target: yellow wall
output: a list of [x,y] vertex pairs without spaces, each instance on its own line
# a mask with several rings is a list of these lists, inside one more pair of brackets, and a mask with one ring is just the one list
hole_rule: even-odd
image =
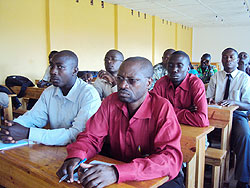
[[22,1],[18,0],[0,0],[0,68],[0,83],[4,83],[6,76],[15,74],[20,75],[25,75],[31,79],[42,78],[44,71],[40,71],[46,69],[47,55],[46,38],[46,34],[45,5],[45,1],[43,0],[23,0]]
[[78,55],[79,61],[79,70],[99,70],[104,68],[104,55],[109,49],[114,48],[114,5],[109,4],[105,2],[105,8],[101,8],[100,0],[95,0],[93,7],[88,1],[80,0],[78,4],[72,0],[52,0],[50,4],[50,24],[51,49],[61,50],[64,49],[69,49],[73,51]]
[[176,40],[176,24],[172,22],[168,21],[164,21],[164,23],[159,17],[155,17],[155,60],[155,64],[160,63],[162,60],[162,56],[164,51],[169,48],[175,49],[176,48],[175,44],[176,46],[175,38]]
[[176,49],[179,50],[185,51],[190,57],[190,61],[192,58],[192,28],[188,27],[186,27],[180,24],[176,24]]
[[144,14],[140,13],[140,17],[138,17],[138,12],[134,11],[133,15],[131,15],[131,10],[120,6],[118,6],[118,49],[124,54],[125,58],[133,56],[142,56],[147,58],[152,61],[152,17],[153,16],[147,15],[145,20],[144,18]]
[[192,28],[184,28],[179,24],[172,23],[164,21],[156,16],[147,15],[145,20],[144,13],[140,13],[140,18],[137,10],[131,16],[131,10],[121,6],[105,3],[105,7],[101,9],[101,4],[99,0],[94,0],[94,6],[90,5],[90,0],[81,0],[77,4],[75,0],[37,0],[34,4],[34,0],[0,0],[0,51],[0,83],[3,83],[7,75],[17,74],[26,76],[33,80],[42,78],[47,65],[47,55],[50,50],[56,50],[69,49],[74,51],[79,56],[79,70],[99,70],[104,68],[103,61],[105,53],[110,49],[116,48],[124,53],[125,58],[132,56],[143,56],[149,59],[155,64],[160,62],[164,50],[168,48],[181,49],[192,55]]

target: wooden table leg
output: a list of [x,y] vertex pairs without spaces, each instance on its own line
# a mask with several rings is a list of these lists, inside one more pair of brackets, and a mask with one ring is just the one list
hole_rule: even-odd
[[196,164],[196,178],[195,182],[196,188],[203,188],[204,184],[204,177],[205,161],[205,136],[203,136],[203,137],[197,140],[197,144],[196,148],[197,154],[196,152],[197,157],[196,162],[197,166]]
[[194,155],[194,157],[187,163],[186,174],[186,182],[185,184],[186,188],[193,188],[195,187],[195,183],[196,167],[196,155]]

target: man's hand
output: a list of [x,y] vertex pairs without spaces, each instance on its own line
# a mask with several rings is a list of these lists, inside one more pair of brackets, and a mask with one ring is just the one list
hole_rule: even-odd
[[217,104],[223,106],[228,106],[235,105],[235,101],[231,100],[223,100]]
[[74,167],[82,160],[79,158],[70,158],[72,159],[68,159],[65,161],[64,162],[60,168],[56,173],[57,176],[61,179],[64,175],[68,174],[68,177],[66,179],[68,183],[71,182],[71,183],[74,182],[73,176],[74,172]]
[[207,98],[207,102],[209,105],[212,104],[216,104],[214,99],[212,98]]
[[14,143],[19,140],[23,139],[27,139],[29,135],[29,131],[30,129],[19,124],[15,122],[11,121],[6,121],[4,122],[8,125],[6,126],[1,126],[0,137],[1,140],[5,143]]
[[189,107],[189,111],[194,112],[198,111],[197,110],[197,106],[193,105]]
[[50,86],[52,84],[50,82],[42,80],[41,80],[37,83],[37,87],[42,88]]
[[93,80],[93,75],[90,73],[86,73],[82,75],[81,78],[82,79],[87,83],[91,83]]
[[99,70],[98,77],[105,80],[111,84],[112,86],[112,87],[116,85],[117,84],[116,81],[115,77],[108,72],[103,70],[101,70],[100,72]]
[[80,169],[78,173],[79,173],[79,178],[78,183],[80,183],[82,184],[84,188],[93,188],[93,187],[97,188],[101,188],[117,182],[118,178],[118,173],[115,167],[106,165],[94,165],[94,166],[90,168],[84,172]]

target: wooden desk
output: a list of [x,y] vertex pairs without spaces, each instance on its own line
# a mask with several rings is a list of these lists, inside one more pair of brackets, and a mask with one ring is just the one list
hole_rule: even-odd
[[205,159],[205,139],[207,134],[214,130],[214,127],[211,126],[202,128],[200,127],[194,127],[187,125],[185,125],[181,124],[182,134],[184,136],[190,137],[191,138],[195,138],[196,142],[196,168],[195,183],[195,187],[198,188],[202,188],[204,184],[204,177]]
[[[209,105],[208,110],[208,115],[210,126],[214,126],[216,128],[220,128],[221,130],[221,138],[220,149],[226,150],[227,152],[226,156],[225,163],[221,165],[221,179],[228,180],[229,176],[229,172],[230,150],[230,139],[232,128],[233,112],[240,107],[236,106],[222,107],[221,108],[211,107]],[[221,182],[221,186],[222,184],[224,182]]]
[[[23,97],[34,99],[39,99],[40,95],[41,95],[45,88],[31,87],[27,87],[27,90],[25,92],[25,96]],[[17,95],[20,92],[21,86],[14,86],[10,88],[13,90]]]
[[[0,152],[0,185],[10,188],[21,187],[29,188],[40,187],[56,187],[61,188],[72,187],[82,187],[78,183],[69,184],[65,182],[58,183],[59,179],[56,175],[56,172],[62,164],[66,156],[66,147],[55,147],[40,145],[34,144],[36,145],[24,146]],[[168,176],[147,181],[135,182],[130,182],[110,185],[109,188],[114,188],[118,187],[127,188],[145,188],[149,187],[152,188],[157,187],[168,180]],[[111,163],[123,163],[103,156],[98,155],[91,160],[94,160],[98,160]]]

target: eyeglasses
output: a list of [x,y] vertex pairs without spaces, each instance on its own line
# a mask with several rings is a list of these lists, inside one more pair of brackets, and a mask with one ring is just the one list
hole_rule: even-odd
[[138,78],[125,78],[121,76],[118,76],[116,77],[117,83],[120,83],[124,81],[125,80],[127,84],[132,85],[136,84],[138,82],[142,80]]

